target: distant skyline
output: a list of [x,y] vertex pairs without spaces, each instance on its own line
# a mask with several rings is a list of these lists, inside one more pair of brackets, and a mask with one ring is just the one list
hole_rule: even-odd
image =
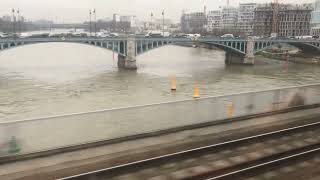
[[[161,14],[163,9],[165,10],[165,17],[178,22],[180,18],[183,9],[191,11],[203,11],[204,5],[206,5],[208,10],[217,10],[221,7],[226,6],[227,0],[0,0],[0,16],[11,15],[11,8],[20,9],[22,15],[28,19],[31,20],[45,19],[54,21],[60,23],[77,23],[87,21],[89,18],[89,9],[93,9],[96,8],[97,14],[97,19],[110,17],[115,13],[122,15],[136,15],[139,20],[149,20],[151,12],[154,14],[154,18],[162,18]],[[255,2],[258,3],[267,3],[273,0],[230,0],[230,6],[238,6],[240,2],[245,3]],[[291,3],[295,4],[300,3],[311,3],[315,0],[278,0],[284,3]]]

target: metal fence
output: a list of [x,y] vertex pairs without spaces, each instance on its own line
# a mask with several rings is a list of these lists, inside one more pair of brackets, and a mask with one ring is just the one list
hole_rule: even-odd
[[113,139],[180,127],[207,122],[212,122],[229,118],[269,112],[277,110],[282,110],[287,108],[307,105],[320,104],[320,84],[312,85],[270,90],[259,92],[252,92],[236,94],[227,96],[211,97],[194,100],[188,100],[157,104],[125,108],[105,110],[93,112],[74,114],[36,119],[0,123],[0,157],[7,156],[11,156],[55,149],[70,146],[83,144]]

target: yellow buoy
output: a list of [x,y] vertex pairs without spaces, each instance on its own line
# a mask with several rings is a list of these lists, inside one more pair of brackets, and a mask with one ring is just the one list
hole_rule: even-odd
[[234,114],[234,105],[232,102],[231,105],[228,106],[227,110],[227,114],[228,118],[232,118]]
[[196,98],[200,98],[199,88],[197,82],[194,87],[194,96],[192,97]]
[[171,81],[171,89],[172,91],[176,91],[177,87],[176,82],[176,78],[173,78]]

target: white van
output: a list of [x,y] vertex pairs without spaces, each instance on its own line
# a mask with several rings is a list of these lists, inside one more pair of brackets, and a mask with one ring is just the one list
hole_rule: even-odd
[[232,34],[225,34],[220,37],[222,38],[234,38],[234,35]]

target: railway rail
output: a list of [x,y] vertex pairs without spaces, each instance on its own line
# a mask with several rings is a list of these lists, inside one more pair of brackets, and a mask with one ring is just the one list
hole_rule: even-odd
[[148,179],[206,179],[212,180],[217,179],[231,179],[243,177],[244,173],[247,176],[257,169],[268,168],[277,164],[303,158],[312,155],[317,155],[320,150],[320,129],[320,122],[316,122],[299,126],[256,135],[210,145],[165,155],[142,160],[103,169],[60,179],[60,180],[105,179],[120,179],[124,177],[127,179],[137,179],[141,178]]

